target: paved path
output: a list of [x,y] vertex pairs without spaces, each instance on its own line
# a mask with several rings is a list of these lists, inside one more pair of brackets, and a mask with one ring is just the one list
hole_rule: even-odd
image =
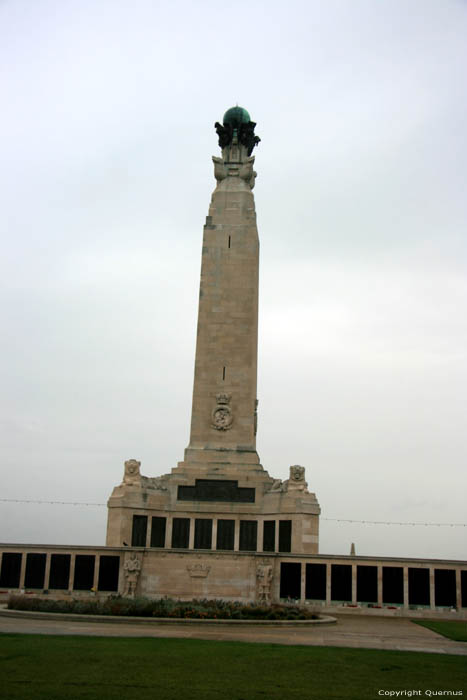
[[4,612],[0,617],[0,633],[10,633],[131,637],[189,638],[206,640],[256,642],[296,645],[330,646],[375,649],[386,649],[460,655],[467,655],[467,643],[455,642],[439,635],[406,619],[371,618],[344,616],[337,616],[337,623],[330,625],[266,627],[252,624],[244,627],[232,626],[225,624],[207,625],[202,623],[142,624],[77,621],[57,619],[34,619],[9,617]]

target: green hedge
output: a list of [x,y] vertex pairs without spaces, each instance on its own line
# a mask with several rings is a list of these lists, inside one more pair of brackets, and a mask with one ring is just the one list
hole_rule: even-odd
[[31,598],[25,595],[11,595],[8,601],[8,609],[47,612],[106,615],[138,616],[163,618],[196,619],[300,620],[317,619],[318,616],[299,606],[244,604],[219,600],[194,600],[187,602],[183,602],[167,598],[156,600],[145,598],[130,599],[119,596],[110,596],[104,600],[88,599],[55,600],[40,598]]

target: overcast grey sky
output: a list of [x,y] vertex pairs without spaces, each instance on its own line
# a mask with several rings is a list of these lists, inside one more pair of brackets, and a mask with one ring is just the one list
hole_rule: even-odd
[[[202,230],[214,184],[211,155],[219,153],[213,124],[236,101],[250,111],[262,140],[256,152],[257,183],[255,191],[261,247],[258,450],[264,467],[275,477],[287,478],[289,464],[306,465],[308,483],[322,504],[321,553],[348,553],[354,540],[358,553],[466,559],[467,528],[351,525],[324,519],[466,523],[467,276],[466,131],[467,3],[448,0],[314,0],[213,2],[138,0],[3,0],[0,4],[1,113],[2,153],[0,172],[2,254],[1,289],[2,333],[1,498],[104,503],[122,476],[124,459],[140,458],[144,475],[166,474],[183,456],[189,433]],[[0,502],[0,542],[103,544],[105,538],[106,508],[20,504]]]

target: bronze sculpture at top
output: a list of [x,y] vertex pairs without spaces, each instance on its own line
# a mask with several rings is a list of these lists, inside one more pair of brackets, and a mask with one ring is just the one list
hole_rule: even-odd
[[232,143],[235,131],[237,134],[238,141],[247,148],[247,155],[251,157],[254,147],[258,145],[261,140],[260,137],[254,134],[256,123],[250,120],[250,116],[244,108],[237,106],[229,109],[224,115],[222,124],[215,122],[215,128],[219,138],[219,147],[224,148]]

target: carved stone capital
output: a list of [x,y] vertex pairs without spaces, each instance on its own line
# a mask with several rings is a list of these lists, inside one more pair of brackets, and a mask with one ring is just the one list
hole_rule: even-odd
[[214,174],[216,179],[218,183],[226,178],[228,174],[228,172],[223,159],[212,155],[212,159],[214,164]]
[[254,171],[253,166],[255,158],[253,156],[248,158],[246,162],[241,165],[239,172],[239,177],[247,183],[252,190],[255,184],[255,179],[257,175],[256,171]]

